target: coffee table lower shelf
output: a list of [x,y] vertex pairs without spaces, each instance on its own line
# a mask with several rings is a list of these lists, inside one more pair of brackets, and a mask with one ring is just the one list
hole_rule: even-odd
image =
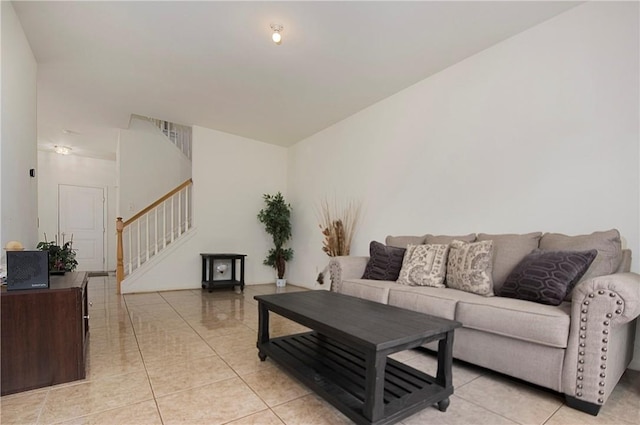
[[265,343],[258,345],[260,359],[265,360],[267,355],[358,424],[390,424],[407,417],[431,405],[437,404],[441,411],[445,411],[449,403],[448,397],[453,393],[453,387],[446,388],[436,384],[435,378],[404,364],[389,358],[387,360],[384,379],[384,414],[379,420],[372,422],[362,414],[367,386],[366,379],[366,368],[364,354],[315,332],[310,332],[271,339]]

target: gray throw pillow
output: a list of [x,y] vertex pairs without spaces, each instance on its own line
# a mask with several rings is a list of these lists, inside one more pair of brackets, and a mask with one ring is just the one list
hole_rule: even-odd
[[362,279],[394,281],[398,279],[406,249],[402,248],[388,246],[373,240],[370,244],[370,258],[365,269]]
[[535,250],[523,259],[508,276],[499,292],[500,296],[525,300],[550,305],[559,305],[584,274],[596,257],[597,250],[581,251],[553,251]]

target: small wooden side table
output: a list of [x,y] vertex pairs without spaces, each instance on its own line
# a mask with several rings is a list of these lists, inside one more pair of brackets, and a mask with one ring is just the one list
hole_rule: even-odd
[[[223,287],[231,287],[240,286],[241,291],[243,291],[245,286],[244,271],[244,262],[246,255],[244,254],[230,253],[201,253],[202,263],[202,288],[207,289],[210,293],[214,288]],[[215,273],[214,262],[221,260],[231,260],[231,279],[214,280]],[[240,275],[238,279],[237,272],[236,262],[240,261]]]

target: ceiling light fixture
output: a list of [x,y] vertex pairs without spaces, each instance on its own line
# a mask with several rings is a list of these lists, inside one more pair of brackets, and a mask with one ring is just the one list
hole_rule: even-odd
[[280,45],[282,41],[282,37],[281,32],[285,28],[280,24],[271,24],[270,26],[273,31],[272,38],[273,42],[278,45]]
[[69,155],[71,152],[72,148],[67,146],[57,145],[54,146],[54,151],[58,154],[65,155]]

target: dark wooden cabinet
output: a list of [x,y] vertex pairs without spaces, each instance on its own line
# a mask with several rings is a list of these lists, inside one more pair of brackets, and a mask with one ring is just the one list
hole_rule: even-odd
[[89,325],[88,321],[87,274],[83,272],[69,272],[62,276],[51,276],[49,289],[35,290],[8,291],[4,287],[0,293],[1,305],[1,394],[4,395],[67,382],[85,378],[86,346]]

